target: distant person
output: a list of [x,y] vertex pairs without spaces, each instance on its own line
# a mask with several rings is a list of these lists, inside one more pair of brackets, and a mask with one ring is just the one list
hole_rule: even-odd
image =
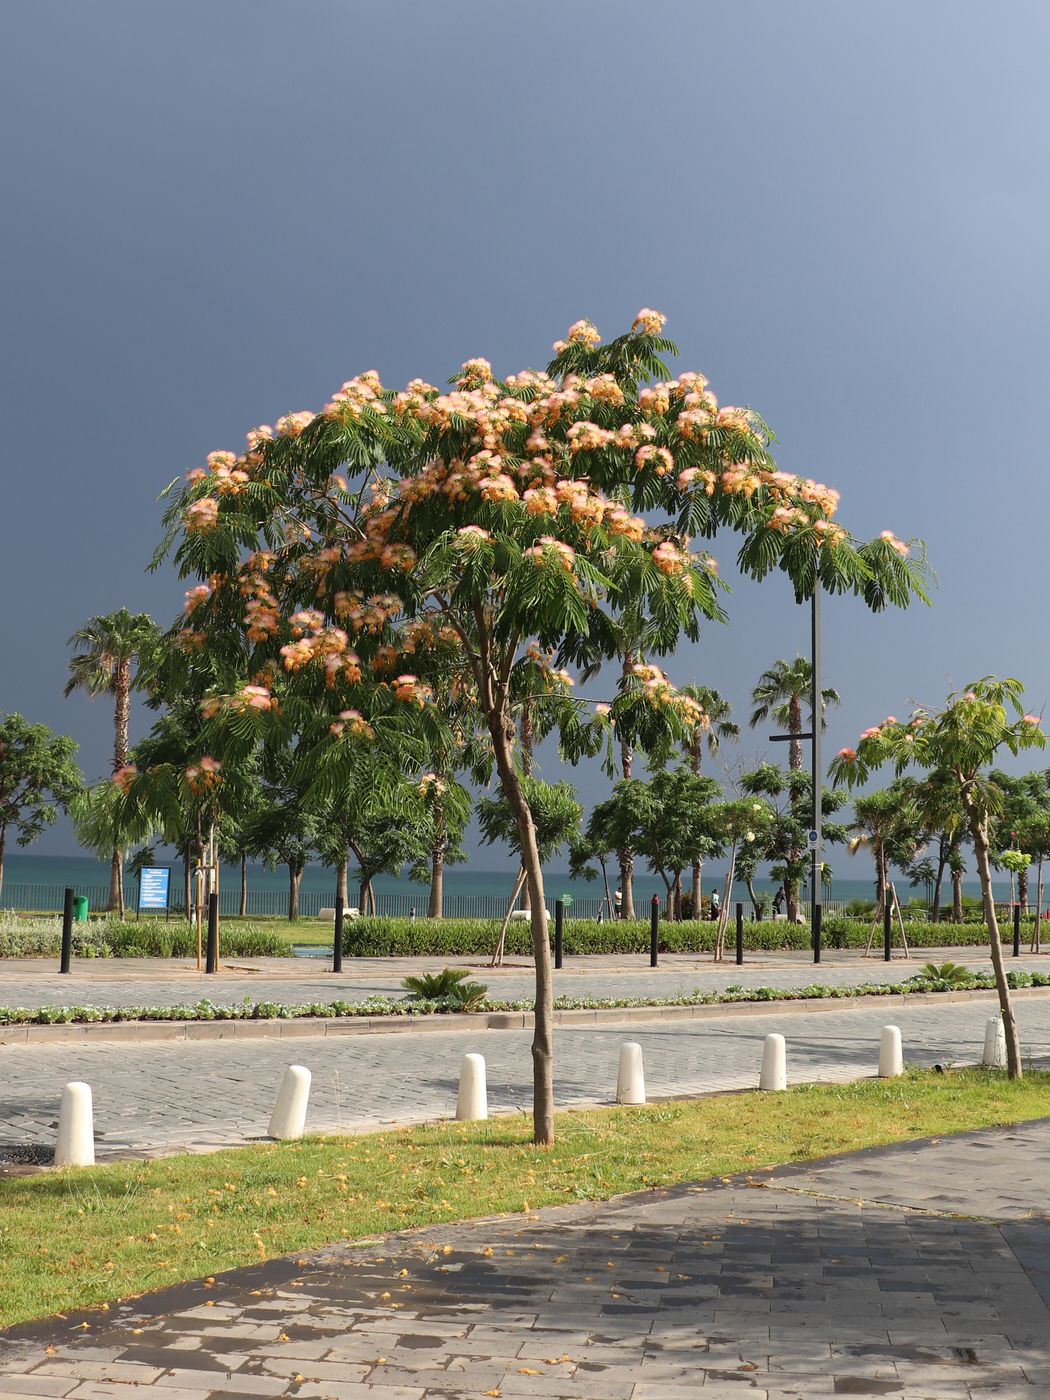
[[720,897],[716,888],[712,892],[710,903],[710,917],[712,921],[717,920],[720,908]]
[[603,924],[605,920],[605,904],[603,903],[598,906],[597,921],[599,924]]
[[784,892],[782,887],[777,889],[772,906],[774,915],[778,915],[782,912],[784,900]]
[[616,888],[614,895],[614,907],[615,917],[618,919],[622,917],[622,892],[620,888]]

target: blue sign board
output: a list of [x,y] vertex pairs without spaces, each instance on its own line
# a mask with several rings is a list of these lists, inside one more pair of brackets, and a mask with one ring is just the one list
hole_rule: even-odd
[[146,910],[154,911],[158,910],[167,912],[169,905],[169,893],[171,872],[170,867],[145,867],[140,872],[139,899],[138,905],[139,911]]

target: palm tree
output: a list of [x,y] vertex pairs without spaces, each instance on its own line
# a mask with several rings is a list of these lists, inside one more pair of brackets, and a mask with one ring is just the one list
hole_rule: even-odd
[[[92,617],[69,638],[69,645],[76,648],[69,662],[69,678],[64,690],[66,697],[76,690],[84,690],[92,697],[102,694],[112,694],[114,698],[114,730],[113,773],[123,767],[128,760],[130,701],[133,665],[157,642],[158,628],[147,614],[132,614],[123,608],[111,614]],[[109,901],[108,907],[124,914],[122,855],[119,847],[112,851]]]
[[[798,655],[792,663],[780,659],[761,675],[752,693],[753,710],[749,723],[752,728],[770,718],[790,735],[789,767],[793,771],[800,771],[803,765],[802,742],[803,725],[802,720],[803,706],[808,707],[812,724],[812,667],[808,660]],[[829,705],[840,704],[840,694],[831,687],[821,690],[821,728],[826,728],[825,713]]]
[[[697,685],[687,685],[682,688],[683,693],[700,703],[709,721],[707,730],[698,725],[693,730],[687,745],[693,775],[700,775],[702,758],[705,742],[708,754],[713,757],[717,754],[723,741],[734,741],[739,738],[740,728],[731,718],[731,706],[715,688]],[[701,882],[703,862],[702,858],[696,858],[693,863],[692,874],[692,917],[699,920],[701,912]]]

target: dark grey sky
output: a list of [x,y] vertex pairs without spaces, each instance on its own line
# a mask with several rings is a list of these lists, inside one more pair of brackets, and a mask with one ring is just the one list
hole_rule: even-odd
[[[685,367],[702,369],[723,402],[753,404],[778,432],[780,463],[840,488],[843,520],[857,532],[924,536],[941,579],[933,607],[873,619],[852,600],[827,606],[826,670],[845,698],[829,737],[837,747],[867,724],[985,671],[1020,673],[1038,710],[1050,689],[1040,616],[1050,553],[1041,436],[1048,367],[1049,9],[1041,0],[992,7],[963,0],[842,4],[835,0],[532,0],[527,4],[329,0],[8,1],[4,8],[0,245],[4,275],[0,703],[75,735],[89,776],[107,771],[110,715],[105,701],[62,700],[66,637],[88,615],[126,605],[167,621],[181,603],[182,584],[142,570],[159,536],[158,490],[214,448],[239,448],[247,428],[287,411],[319,407],[342,380],[372,366],[394,385],[416,374],[441,383],[468,355],[485,354],[501,373],[547,363],[551,341],[580,315],[614,335],[643,304],[665,310]],[[713,627],[669,666],[676,679],[714,683],[741,709],[758,671],[806,642],[805,617],[779,579],[735,591],[729,627]],[[605,787],[596,767],[576,775],[588,799]],[[68,850],[72,837],[56,831],[36,850]],[[716,550],[731,580],[729,540]],[[752,734],[740,753],[764,751]]]

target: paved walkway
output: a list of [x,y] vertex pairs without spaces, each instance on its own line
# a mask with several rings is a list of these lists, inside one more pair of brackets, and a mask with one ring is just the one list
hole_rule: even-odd
[[[71,1079],[86,1080],[93,1088],[99,1155],[212,1148],[264,1135],[280,1077],[289,1062],[305,1064],[313,1075],[308,1131],[356,1131],[453,1115],[461,1055],[478,1050],[486,1056],[491,1111],[526,1110],[531,1102],[530,1031],[478,1030],[475,1035],[451,1031],[405,1032],[286,1041],[241,1039],[195,1042],[3,1047],[0,1057],[0,1157],[6,1144],[53,1144],[61,1087]],[[613,1101],[620,1043],[628,1039],[641,1043],[650,1098],[756,1086],[764,1035],[777,1030],[787,1038],[789,1082],[847,1080],[875,1073],[881,1026],[892,1020],[902,1028],[906,1062],[922,1065],[974,1062],[980,1058],[991,1001],[938,1005],[863,1008],[758,1015],[559,1030],[555,1034],[555,1097],[560,1108]],[[1050,998],[1017,1001],[1023,1051],[1035,1064],[1050,1064]]]
[[[192,960],[123,959],[77,961],[70,976],[58,974],[52,960],[4,960],[0,965],[0,1006],[76,1005],[80,1006],[187,1005],[205,997],[217,1004],[237,1004],[246,999],[305,1003],[338,999],[360,1001],[375,995],[402,997],[401,979],[406,975],[451,966],[467,967],[499,999],[531,998],[535,981],[529,962],[516,958],[500,969],[489,968],[484,960],[461,958],[375,959],[345,961],[343,974],[330,973],[326,959],[237,959],[215,976],[198,973]],[[897,981],[913,976],[926,961],[955,961],[983,971],[991,969],[987,948],[925,949],[909,960],[896,955],[889,965],[880,956],[864,958],[854,951],[826,951],[819,967],[800,953],[748,953],[744,965],[711,963],[710,955],[664,954],[657,969],[648,967],[648,957],[615,955],[569,958],[555,977],[556,995],[599,997],[669,997],[698,989],[717,991],[731,985],[798,988],[817,983],[836,985]],[[1009,968],[1050,971],[1050,953],[1006,958]]]
[[293,1396],[308,1400],[455,1400],[467,1397],[580,1397],[585,1400],[811,1400],[833,1395],[892,1396],[905,1400],[1032,1400],[1050,1394],[1050,1222],[1041,1213],[1050,1157],[1050,1125],[1045,1122],[780,1170],[758,1182],[715,1183],[395,1237],[367,1250],[339,1247],[230,1274],[120,1305],[107,1318],[94,1312],[88,1334],[73,1317],[38,1324],[0,1340],[0,1400],[31,1395],[86,1400],[141,1397],[152,1388],[157,1400],[228,1400],[248,1396]]

